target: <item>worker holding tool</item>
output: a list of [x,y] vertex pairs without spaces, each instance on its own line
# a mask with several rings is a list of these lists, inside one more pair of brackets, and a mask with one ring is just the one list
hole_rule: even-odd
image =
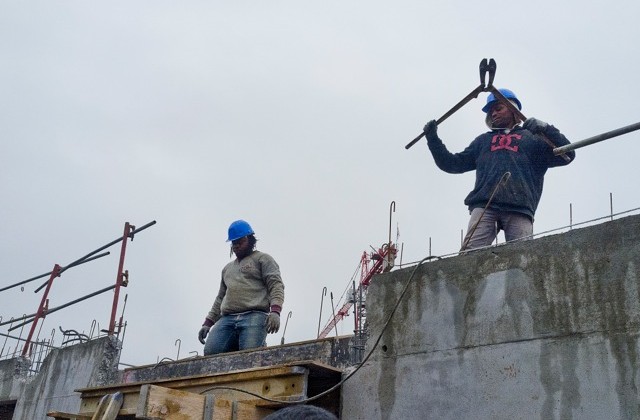
[[211,309],[207,315],[198,335],[199,341],[204,345],[204,355],[208,355],[266,346],[266,333],[276,333],[280,326],[280,315],[284,300],[284,287],[278,265],[271,255],[255,250],[257,240],[251,226],[245,220],[236,220],[229,226],[227,239],[236,258],[223,268],[219,291]]
[[529,238],[533,235],[533,220],[542,193],[544,176],[548,168],[565,165],[574,160],[575,151],[556,157],[548,143],[549,140],[559,147],[570,143],[556,127],[534,118],[527,118],[522,125],[515,110],[522,110],[522,105],[515,93],[507,89],[499,89],[499,94],[488,94],[486,105],[482,109],[486,114],[485,121],[490,130],[474,139],[469,146],[460,153],[450,153],[438,136],[436,120],[432,120],[425,125],[424,132],[431,153],[438,167],[447,173],[461,173],[476,170],[476,179],[474,188],[463,201],[468,207],[471,215],[466,236],[463,242],[462,251],[491,245],[500,230],[504,231],[506,241]]

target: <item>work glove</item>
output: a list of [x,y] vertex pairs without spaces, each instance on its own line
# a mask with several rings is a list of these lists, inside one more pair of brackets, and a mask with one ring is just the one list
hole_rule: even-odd
[[198,334],[198,338],[201,343],[204,344],[205,344],[205,340],[208,334],[211,327],[204,325],[203,325],[200,330]]
[[545,133],[550,124],[543,121],[539,120],[535,118],[527,118],[523,125],[523,128],[526,129],[535,134]]
[[437,132],[437,122],[434,120],[430,120],[425,126],[423,130],[425,134],[425,136],[428,141],[438,139]]
[[270,334],[278,332],[280,325],[280,317],[278,313],[276,312],[270,312],[266,320],[266,331]]

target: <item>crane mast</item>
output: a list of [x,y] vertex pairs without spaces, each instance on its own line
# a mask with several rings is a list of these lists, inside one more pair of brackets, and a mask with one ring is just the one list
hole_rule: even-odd
[[357,287],[354,286],[352,291],[347,299],[339,308],[328,322],[320,333],[318,338],[325,338],[330,332],[344,317],[349,315],[350,309],[355,305],[354,311],[355,315],[354,321],[355,333],[362,333],[364,329],[364,320],[366,316],[365,302],[366,298],[366,291],[374,275],[391,270],[394,264],[397,252],[395,245],[392,243],[386,243],[376,251],[369,254],[365,251],[362,255],[360,264],[361,270],[360,281]]

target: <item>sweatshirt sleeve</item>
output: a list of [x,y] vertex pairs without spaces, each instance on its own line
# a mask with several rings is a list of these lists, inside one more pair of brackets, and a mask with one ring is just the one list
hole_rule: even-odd
[[456,174],[470,171],[476,169],[474,145],[475,141],[460,153],[450,153],[439,137],[433,137],[428,140],[428,146],[436,164],[440,169],[448,173]]
[[[555,126],[549,125],[547,129],[545,130],[545,134],[552,143],[557,147],[565,146],[571,143]],[[550,146],[550,152],[547,159],[547,165],[551,167],[567,165],[572,162],[575,158],[575,151],[570,151],[564,154],[570,159],[566,160],[560,155],[557,156],[553,154],[553,150]]]
[[209,312],[205,318],[203,325],[211,326],[217,322],[221,315],[221,311],[220,309],[222,301],[226,293],[226,286],[223,280],[220,281],[220,286],[218,294]]
[[270,310],[274,312],[280,313],[284,302],[284,285],[281,276],[279,267],[275,260],[268,254],[264,254],[260,260],[263,279],[267,288]]

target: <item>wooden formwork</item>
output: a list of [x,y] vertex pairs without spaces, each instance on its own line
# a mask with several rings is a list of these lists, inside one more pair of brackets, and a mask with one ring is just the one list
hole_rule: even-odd
[[[313,361],[280,366],[256,368],[224,373],[217,373],[159,380],[152,383],[126,383],[107,386],[79,389],[81,396],[80,412],[75,414],[53,411],[47,414],[55,419],[76,420],[149,419],[184,420],[188,419],[207,420],[239,419],[246,420],[261,419],[279,408],[317,395],[337,384],[341,378],[341,370]],[[339,409],[339,389],[318,399],[313,403],[337,414]],[[99,417],[101,406],[108,397],[120,394],[119,400],[121,404],[114,417]]]

